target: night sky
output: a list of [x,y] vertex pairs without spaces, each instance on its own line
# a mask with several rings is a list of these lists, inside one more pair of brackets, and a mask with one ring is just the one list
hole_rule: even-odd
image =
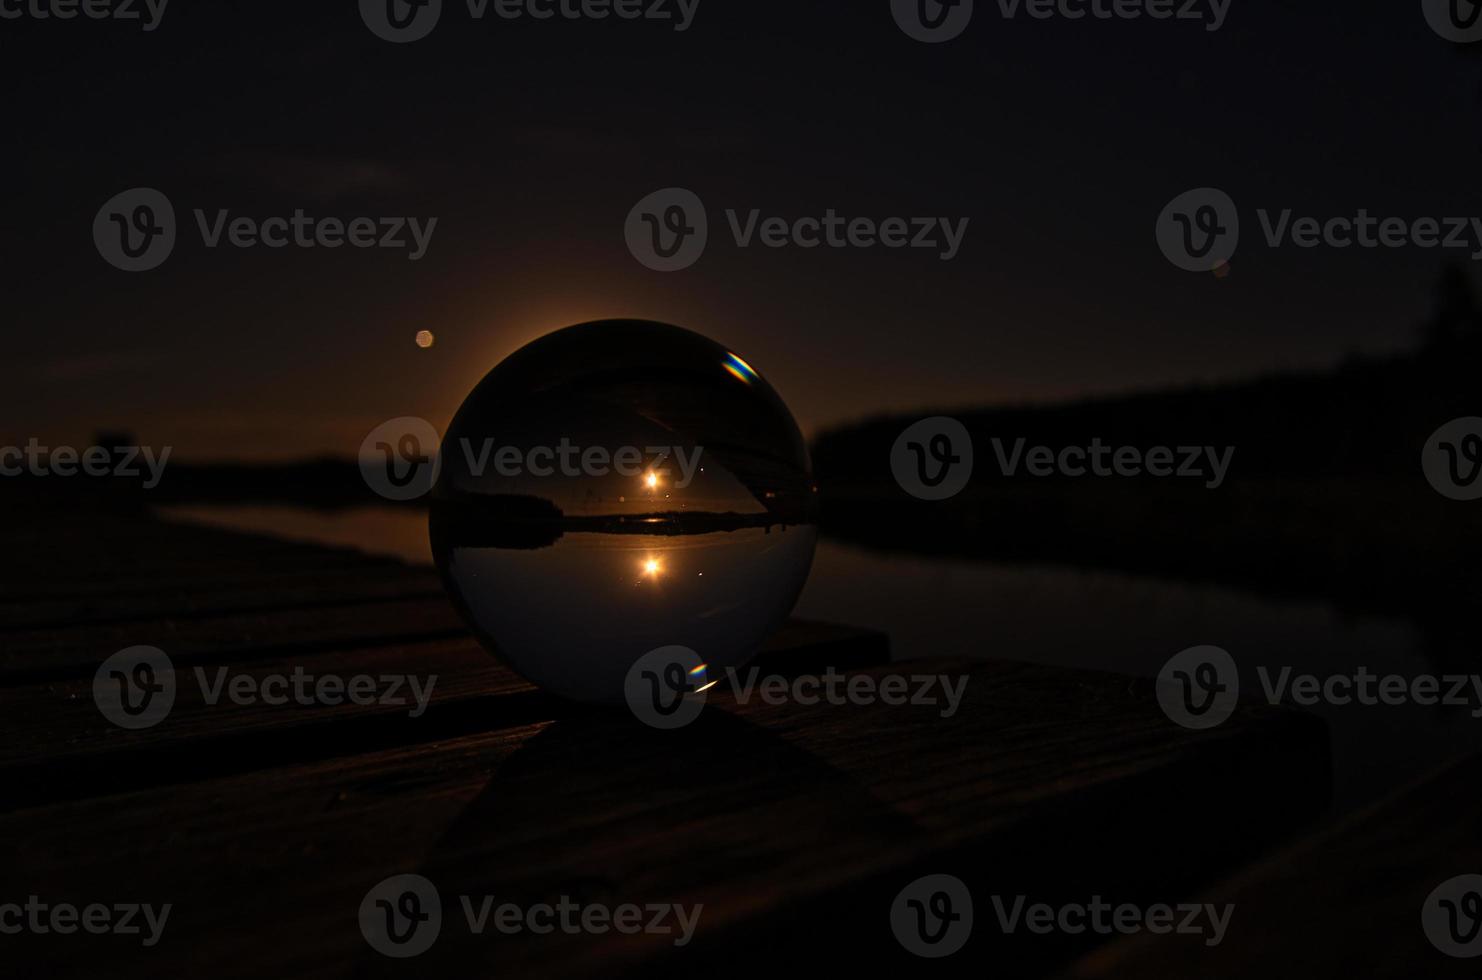
[[[1444,263],[1474,264],[1468,251],[1267,248],[1254,210],[1292,208],[1299,215],[1482,216],[1482,58],[1435,35],[1416,0],[1367,5],[1234,0],[1218,33],[1197,22],[1004,19],[995,0],[980,0],[968,32],[946,45],[918,44],[896,27],[886,0],[702,0],[687,32],[651,21],[476,21],[454,0],[429,38],[398,46],[367,30],[354,0],[173,0],[155,32],[117,21],[0,19],[7,201],[0,237],[6,375],[0,444],[85,442],[97,428],[125,429],[186,459],[352,454],[369,428],[393,416],[422,415],[441,428],[485,370],[526,341],[572,322],[636,316],[687,325],[730,346],[770,379],[809,433],[881,411],[1044,400],[1328,365],[1353,352],[1386,352],[1412,342]],[[970,217],[962,253],[945,263],[932,251],[735,248],[726,229],[726,208],[783,216]],[[402,250],[203,248],[192,209],[252,216],[436,216],[429,253],[413,263]],[[1173,196],[1200,185],[1222,188],[1240,205],[1244,236],[1227,277],[1178,271],[1158,252],[1153,223]],[[696,191],[710,210],[711,246],[694,268],[666,275],[644,268],[624,246],[623,221],[640,197],[672,185]],[[163,267],[135,275],[110,268],[93,247],[92,219],[108,198],[136,185],[161,189],[176,206],[181,239]],[[425,328],[438,342],[424,351],[412,339]]]

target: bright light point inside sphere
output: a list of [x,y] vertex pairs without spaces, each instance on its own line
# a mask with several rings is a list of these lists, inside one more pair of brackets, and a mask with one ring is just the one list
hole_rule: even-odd
[[653,489],[657,487],[659,482],[659,479],[656,473],[649,472],[646,477],[645,482],[647,487]]

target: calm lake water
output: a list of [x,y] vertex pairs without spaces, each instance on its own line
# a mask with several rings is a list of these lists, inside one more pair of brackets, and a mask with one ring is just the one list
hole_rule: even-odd
[[[1242,691],[1262,691],[1257,665],[1266,665],[1273,674],[1289,664],[1295,673],[1351,674],[1361,666],[1376,674],[1415,675],[1441,672],[1426,655],[1416,629],[1404,620],[1343,616],[1321,602],[1279,602],[1217,587],[1072,567],[882,554],[823,539],[795,615],[875,628],[889,633],[895,658],[995,658],[1100,670],[1129,675],[1155,676],[1171,655],[1194,645],[1211,644],[1227,649],[1241,666]],[[1309,709],[1329,722],[1333,746],[1337,808],[1344,811],[1387,793],[1458,754],[1482,748],[1482,721],[1465,708],[1349,705]],[[417,564],[431,564],[424,511],[373,506],[332,512],[286,507],[210,507],[165,507],[164,516],[395,556]]]

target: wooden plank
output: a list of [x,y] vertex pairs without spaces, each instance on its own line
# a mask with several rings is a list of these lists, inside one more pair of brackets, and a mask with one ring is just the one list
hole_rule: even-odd
[[[1449,956],[1430,941],[1423,927],[1423,912],[1437,887],[1461,875],[1482,873],[1482,759],[1473,755],[1395,796],[1260,862],[1209,891],[1201,900],[1235,906],[1225,940],[1213,949],[1191,936],[1142,937],[1106,948],[1077,965],[1070,975],[1082,978],[1153,976],[1219,978],[1281,977],[1363,977],[1375,980],[1478,976],[1478,960]],[[1465,914],[1457,923],[1470,924]]]
[[[0,688],[12,737],[0,746],[0,900],[34,894],[54,902],[168,901],[175,907],[164,942],[148,949],[117,937],[4,936],[7,966],[54,976],[438,974],[590,976],[757,972],[778,947],[822,953],[832,969],[919,970],[884,925],[892,897],[917,875],[949,871],[975,891],[1074,896],[1092,887],[1133,899],[1176,899],[1300,825],[1325,802],[1326,734],[1311,718],[1260,704],[1209,733],[1169,725],[1145,681],[1004,663],[890,664],[884,636],[812,623],[790,623],[757,662],[759,671],[794,676],[836,667],[866,678],[935,673],[968,680],[964,704],[948,718],[939,705],[773,704],[716,687],[704,718],[678,733],[654,732],[621,711],[576,708],[541,695],[477,647],[427,572],[383,559],[194,527],[91,514],[56,533],[23,535],[0,585]],[[104,657],[139,643],[166,649],[179,672],[264,676],[293,673],[439,676],[426,712],[414,719],[408,705],[208,705],[193,682],[180,687],[170,717],[153,728],[129,732],[107,723],[91,701],[92,675]],[[455,896],[490,894],[527,904],[571,895],[581,901],[704,904],[703,927],[683,950],[657,936],[472,937]],[[367,887],[406,871],[434,878],[446,897],[447,934],[424,958],[400,964],[368,950],[355,918]],[[952,961],[952,968],[1034,976],[1060,966],[1076,947],[1045,948],[984,934]]]
[[[781,949],[808,955],[808,965],[902,973],[927,964],[902,951],[886,926],[891,898],[926,871],[958,874],[977,894],[1003,888],[1070,894],[1089,882],[1129,895],[1173,895],[1282,835],[1322,806],[1327,769],[1325,732],[1306,715],[1255,705],[1210,732],[1185,731],[1166,721],[1148,686],[1101,674],[1007,663],[894,664],[861,673],[876,681],[900,673],[968,678],[961,707],[948,718],[940,704],[769,704],[718,691],[700,721],[676,732],[657,732],[620,713],[589,712],[531,725],[0,815],[0,845],[12,892],[71,902],[134,900],[175,905],[165,937],[150,950],[108,938],[30,937],[13,949],[21,969],[44,962],[51,975],[153,976],[209,972],[217,976],[476,975],[577,977],[683,972],[729,975],[771,968]],[[682,948],[658,935],[473,936],[456,896],[487,894],[498,902],[673,903],[704,906],[693,942]],[[355,917],[368,888],[400,872],[426,875],[444,896],[444,933],[428,953],[406,962],[386,959],[366,947]],[[954,970],[1001,967],[1020,954],[993,941],[983,907],[975,941],[950,963]],[[1033,976],[1033,955],[1012,976]]]
[[184,663],[305,654],[333,647],[371,646],[415,639],[444,639],[467,634],[467,630],[445,596],[439,595],[421,598],[371,598],[309,608],[224,613],[196,618],[160,618],[139,622],[86,625],[68,629],[22,629],[6,634],[0,646],[0,682],[15,683],[90,677],[104,658],[121,649],[139,645],[157,646]]
[[142,513],[49,512],[7,526],[6,561],[0,568],[0,601],[92,594],[137,594],[140,585],[199,583],[203,576],[245,575],[264,579],[294,571],[407,567],[396,559],[367,555],[356,550],[302,543],[203,526],[154,520]]
[[[570,715],[577,709],[540,694],[471,639],[457,630],[451,638],[409,643],[357,640],[354,644],[294,650],[291,645],[228,649],[213,656],[173,654],[177,695],[168,716],[153,727],[126,731],[109,722],[94,704],[93,673],[4,689],[9,738],[0,743],[0,807],[12,808],[295,762],[349,755],[395,745],[431,741]],[[888,640],[878,632],[794,620],[775,633],[756,662],[758,669],[787,674],[830,668],[848,670],[889,660]],[[325,703],[295,697],[292,687],[277,687],[270,693],[287,704],[270,704],[259,698],[240,703],[225,695],[226,686],[249,679],[254,693],[268,676],[292,679],[297,672],[311,686],[320,677],[372,679],[377,692],[390,691],[379,679],[394,675],[416,677],[416,688],[402,681],[392,696],[398,703]]]
[[[556,717],[571,709],[541,696],[477,645],[443,594],[431,569],[194,526],[92,517],[68,524],[59,534],[67,556],[94,573],[118,572],[116,588],[77,598],[1,603],[0,674],[11,738],[0,744],[0,804],[15,807],[109,793],[141,784],[167,783],[444,738]],[[112,725],[93,704],[92,682],[99,664],[119,648],[152,645],[168,653],[180,681],[170,718],[155,727],[131,732]],[[217,684],[299,674],[333,678],[414,676],[431,697],[420,712],[407,685],[397,695],[403,704],[269,704],[206,696]],[[889,660],[888,644],[882,634],[795,621],[778,632],[757,662],[784,671],[870,665]],[[190,573],[196,589],[164,588],[130,563],[165,555],[157,570],[172,577],[187,558],[202,563]],[[47,540],[33,535],[30,554]]]

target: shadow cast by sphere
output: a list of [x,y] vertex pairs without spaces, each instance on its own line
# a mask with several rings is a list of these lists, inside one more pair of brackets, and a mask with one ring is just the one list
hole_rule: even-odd
[[[709,966],[722,959],[715,936],[749,908],[770,905],[789,865],[811,873],[832,853],[840,859],[883,841],[908,841],[920,833],[913,822],[874,798],[859,783],[783,739],[713,707],[680,731],[658,731],[612,711],[583,711],[555,722],[531,738],[508,759],[429,852],[417,871],[435,883],[442,900],[442,930],[433,948],[403,964],[368,953],[355,975],[401,975],[412,961],[418,973],[515,971],[522,975],[616,975],[678,968],[695,954]],[[550,934],[499,929],[496,910],[507,903],[525,910],[564,901],[579,907],[641,906],[645,931],[626,936],[610,928],[565,931],[558,921]],[[701,907],[691,941],[684,941],[673,913],[665,918],[668,933],[647,931],[655,905]],[[476,934],[469,920],[488,904],[483,931]]]

